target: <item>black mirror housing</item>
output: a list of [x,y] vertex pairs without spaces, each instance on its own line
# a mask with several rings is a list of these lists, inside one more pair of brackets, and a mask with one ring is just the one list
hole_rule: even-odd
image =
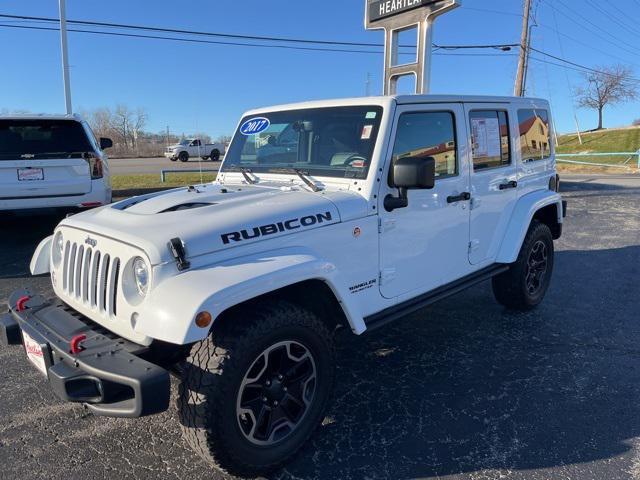
[[409,157],[399,158],[394,161],[389,172],[389,185],[399,189],[397,198],[390,194],[385,197],[384,202],[385,209],[390,212],[398,208],[404,208],[408,206],[408,190],[413,189],[432,189],[435,185],[435,159],[432,157],[425,156],[417,157]]
[[99,141],[101,150],[107,149],[112,147],[113,145],[112,139],[108,138],[101,137]]
[[398,158],[393,164],[390,172],[389,185],[401,189],[432,189],[435,185],[435,159],[432,157],[406,157]]

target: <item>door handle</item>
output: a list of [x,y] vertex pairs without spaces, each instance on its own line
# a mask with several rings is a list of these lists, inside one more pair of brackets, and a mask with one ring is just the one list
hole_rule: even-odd
[[510,181],[506,183],[504,183],[499,185],[499,189],[502,190],[517,188],[518,184],[518,182],[516,181]]
[[467,201],[471,199],[471,194],[468,192],[464,192],[460,194],[455,196],[448,196],[447,198],[447,202],[450,203],[455,203],[461,201]]

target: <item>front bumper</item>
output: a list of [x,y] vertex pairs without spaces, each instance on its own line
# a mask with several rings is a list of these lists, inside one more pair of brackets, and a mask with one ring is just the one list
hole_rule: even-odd
[[173,152],[165,152],[164,154],[165,158],[171,159],[176,158],[177,158],[177,154]]
[[[168,371],[141,358],[149,349],[116,336],[79,314],[57,299],[49,300],[25,290],[13,293],[9,300],[9,313],[0,314],[0,343],[4,345],[18,345],[23,343],[23,331],[41,346],[49,384],[58,397],[65,401],[82,403],[96,415],[120,417],[137,417],[155,414],[167,410],[170,396],[170,380]],[[82,351],[71,353],[72,338],[83,335],[87,338],[81,342]],[[26,303],[18,301],[25,296],[30,297]],[[17,307],[17,303],[24,303],[22,309]]]

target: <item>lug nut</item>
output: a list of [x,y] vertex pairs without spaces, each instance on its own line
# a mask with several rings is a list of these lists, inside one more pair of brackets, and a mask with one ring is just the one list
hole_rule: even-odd
[[283,387],[283,391],[286,392],[288,391],[288,388],[287,387]]
[[262,399],[264,403],[265,401],[265,404],[268,400],[267,397],[263,397]]
[[282,380],[283,379],[283,375],[279,374],[281,375],[278,375],[278,380]]
[[275,406],[279,405],[278,404],[278,401],[274,401],[273,404]]
[[271,385],[271,383],[268,379],[266,382],[266,385],[267,387]]

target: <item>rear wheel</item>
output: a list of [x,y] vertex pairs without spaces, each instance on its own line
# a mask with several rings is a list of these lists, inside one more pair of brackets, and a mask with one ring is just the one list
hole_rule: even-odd
[[179,153],[178,159],[182,162],[186,162],[189,160],[189,156],[188,152],[183,152],[185,151]]
[[542,302],[551,280],[554,262],[554,246],[551,232],[548,226],[534,220],[528,231],[516,261],[508,271],[494,277],[492,281],[494,295],[497,301],[508,308],[523,310],[532,309]]
[[220,151],[216,149],[213,149],[210,155],[210,160],[215,162],[219,161],[220,157]]
[[206,460],[218,468],[236,475],[252,475],[265,474],[280,466],[300,449],[320,423],[329,399],[334,377],[334,355],[330,333],[326,325],[310,312],[285,301],[278,301],[237,312],[218,328],[214,327],[212,335],[195,345],[184,365],[178,403],[184,437],[190,446]]

